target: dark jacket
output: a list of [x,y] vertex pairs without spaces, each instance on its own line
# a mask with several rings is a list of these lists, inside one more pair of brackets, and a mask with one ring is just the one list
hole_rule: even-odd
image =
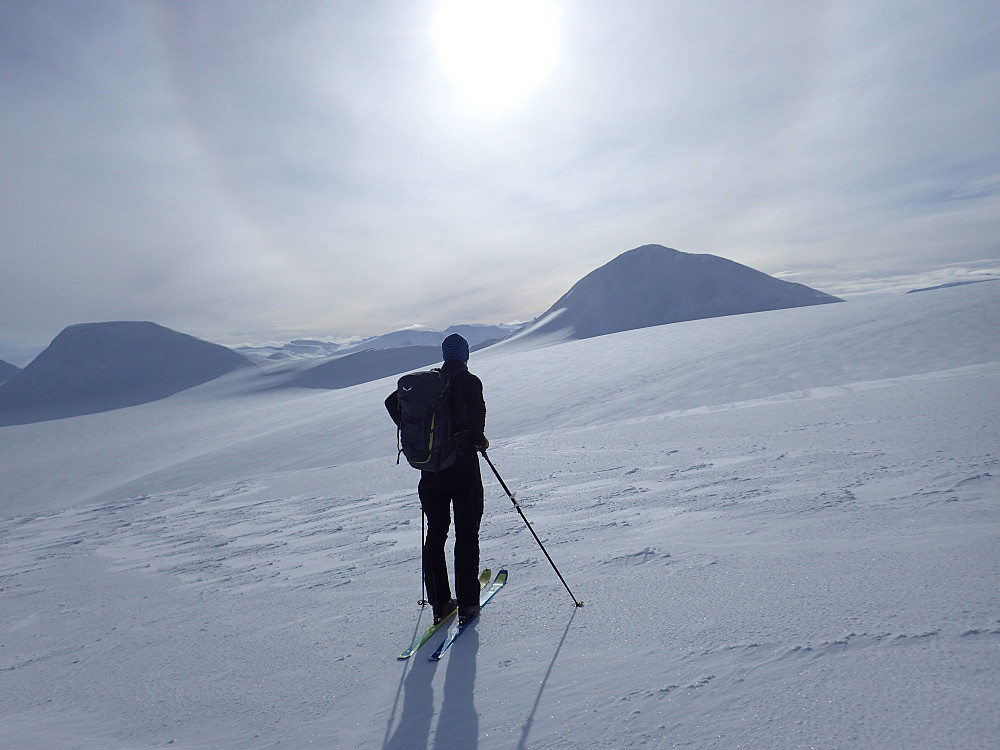
[[[453,427],[456,433],[461,434],[458,441],[460,454],[475,454],[475,447],[485,444],[484,436],[486,412],[482,383],[479,378],[468,370],[467,364],[453,360],[446,360],[440,368],[442,372],[449,375],[450,409]],[[393,420],[399,427],[399,410],[397,394],[395,390],[385,399],[385,407]]]

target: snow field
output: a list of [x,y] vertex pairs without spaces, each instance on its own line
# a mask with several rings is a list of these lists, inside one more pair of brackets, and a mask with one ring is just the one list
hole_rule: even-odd
[[1000,672],[998,418],[1000,294],[987,284],[926,294],[681,324],[526,351],[487,350],[472,361],[486,386],[491,457],[584,607],[577,609],[484,462],[487,502],[482,537],[482,565],[510,569],[510,583],[440,664],[394,657],[430,619],[419,607],[417,472],[394,464],[391,427],[381,404],[391,380],[331,393],[259,393],[237,378],[130,410],[0,430],[0,480],[16,477],[18,491],[0,490],[0,715],[2,748],[606,748],[993,748],[1000,737]]

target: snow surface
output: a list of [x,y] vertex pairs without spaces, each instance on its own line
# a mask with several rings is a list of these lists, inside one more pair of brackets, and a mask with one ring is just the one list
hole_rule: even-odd
[[327,361],[303,371],[290,373],[287,377],[279,378],[279,385],[329,389],[344,388],[403,373],[412,370],[431,367],[440,363],[441,347],[439,343],[435,346],[403,346],[395,348],[367,350]]
[[164,398],[183,390],[212,380],[239,367],[251,364],[246,358],[228,349],[149,322],[133,321],[73,325],[65,328],[35,360],[0,386],[0,425],[10,425],[64,418],[126,407]]
[[402,330],[347,343],[341,343],[299,339],[283,344],[236,347],[236,351],[255,360],[266,362],[337,357],[374,349],[393,349],[403,347],[432,347],[440,351],[440,345],[450,333],[459,333],[468,340],[473,350],[481,346],[507,337],[517,326],[498,326],[474,324],[450,326],[445,331],[436,331],[420,327]]
[[417,472],[395,464],[394,432],[381,404],[395,378],[339,390],[261,389],[259,372],[246,368],[163,400],[112,412],[0,429],[0,747],[33,749],[216,748],[906,748],[995,748],[1000,740],[1000,521],[997,447],[1000,443],[1000,285],[982,284],[928,293],[784,310],[643,329],[529,350],[501,346],[473,355],[472,368],[485,382],[492,458],[584,607],[577,609],[506,496],[488,475],[482,564],[510,570],[510,583],[440,664],[426,661],[434,640],[409,663],[394,658],[431,616],[419,608]]
[[585,338],[647,327],[692,320],[839,302],[838,298],[803,285],[779,279],[730,260],[709,254],[692,254],[655,244],[641,246],[625,252],[585,276],[529,326],[517,334],[518,338]]
[[3,360],[0,360],[0,384],[7,380],[21,370],[14,365]]

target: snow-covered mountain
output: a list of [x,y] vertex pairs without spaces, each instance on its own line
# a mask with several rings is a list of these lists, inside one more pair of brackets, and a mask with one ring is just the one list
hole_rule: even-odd
[[437,331],[419,328],[406,329],[382,335],[355,345],[349,350],[374,349],[384,349],[402,347],[439,347],[445,338],[453,333],[461,334],[470,343],[470,348],[475,349],[509,336],[513,328],[505,326],[483,325],[455,325],[443,331]]
[[244,357],[223,347],[147,322],[120,321],[77,325],[66,327],[38,357],[0,386],[0,425],[20,424],[100,412],[158,400],[218,377],[248,362]]
[[[475,351],[508,338],[516,326],[460,325],[439,331],[417,328],[401,330],[359,342],[343,343],[301,339],[282,345],[238,348],[240,354],[149,323],[119,323],[77,325],[66,329],[30,366],[0,387],[0,425],[104,411],[154,400],[217,377],[246,362],[242,354],[270,368],[266,387],[296,387],[338,389],[432,365],[440,360],[440,344],[448,334],[461,333]],[[686,320],[841,301],[801,285],[782,281],[716,256],[687,254],[657,245],[647,245],[627,252],[584,277],[546,313],[513,338],[520,340],[583,338]]]
[[235,351],[251,359],[275,362],[287,360],[325,358],[336,355],[346,346],[342,343],[308,339],[295,339],[289,342],[281,344],[270,344],[254,346],[246,345],[233,347]]
[[424,328],[411,328],[346,343],[298,339],[286,344],[262,346],[246,346],[236,347],[236,351],[250,357],[272,361],[325,358],[354,354],[373,349],[377,350],[410,347],[438,347],[450,333],[459,333],[469,341],[471,348],[476,349],[507,337],[517,327],[469,324],[452,326],[442,332]]
[[837,302],[843,300],[800,284],[780,280],[735,262],[714,255],[686,253],[658,245],[646,245],[626,252],[587,275],[519,334],[518,338],[586,338],[633,329],[691,320]]
[[230,749],[481,750],[636,748],[913,750],[918,747],[993,750],[1000,735],[1000,606],[996,595],[1000,568],[1000,283],[643,328],[544,348],[489,347],[470,360],[485,386],[492,459],[584,608],[575,608],[544,555],[485,464],[486,510],[482,528],[482,564],[510,570],[510,582],[440,663],[394,658],[430,620],[420,598],[418,473],[396,463],[395,431],[381,404],[395,377],[338,390],[260,389],[267,368],[244,368],[162,400],[99,414],[0,429],[0,747],[22,750]]
[[380,349],[371,349],[339,357],[296,373],[282,380],[281,385],[298,387],[332,389],[343,388],[433,365],[441,361],[441,345],[429,346],[403,346]]
[[[456,332],[466,337],[473,352],[490,345],[509,333],[508,329],[496,326],[455,326],[443,331],[404,331],[375,338],[362,347],[353,347],[344,354],[305,369],[289,371],[285,377],[275,377],[275,385],[312,388],[339,389],[441,363],[441,344],[446,336]],[[406,342],[421,341],[430,343],[418,345]]]
[[20,371],[20,368],[3,360],[0,360],[0,384],[7,380],[15,374]]

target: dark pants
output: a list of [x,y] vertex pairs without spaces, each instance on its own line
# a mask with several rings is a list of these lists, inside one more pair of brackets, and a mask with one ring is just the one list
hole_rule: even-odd
[[448,535],[453,508],[455,528],[455,573],[456,597],[460,606],[479,605],[479,530],[484,508],[484,496],[478,454],[471,452],[461,456],[453,466],[435,473],[423,472],[418,487],[422,510],[427,520],[427,533],[422,552],[422,562],[428,600],[434,607],[445,603],[452,597],[445,556],[445,543]]

